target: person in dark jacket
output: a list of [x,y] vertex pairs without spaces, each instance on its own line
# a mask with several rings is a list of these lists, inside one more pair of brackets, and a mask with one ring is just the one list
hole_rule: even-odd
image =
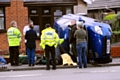
[[72,50],[71,48],[72,51],[71,52],[73,53],[72,58],[73,56],[73,61],[76,62],[77,62],[77,57],[76,44],[76,37],[75,39],[74,34],[77,29],[76,24],[76,20],[72,20],[71,23],[71,25],[69,25],[70,29],[70,33],[69,42],[71,45]]
[[30,30],[27,31],[25,35],[25,39],[27,40],[26,47],[27,47],[28,61],[29,66],[34,66],[35,62],[35,54],[36,46],[36,42],[35,42],[37,38],[37,34],[36,31],[33,30],[34,26],[32,25],[30,25]]
[[[23,28],[23,33],[24,37],[26,33],[29,29],[30,31],[30,27],[28,26],[33,25],[33,21],[31,20],[29,20],[27,25]],[[25,50],[27,51],[26,42],[26,39],[25,42]],[[26,51],[26,56],[27,54],[27,53]]]

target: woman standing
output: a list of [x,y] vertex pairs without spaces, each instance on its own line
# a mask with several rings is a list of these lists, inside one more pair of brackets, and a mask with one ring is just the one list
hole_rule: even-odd
[[79,68],[82,68],[82,59],[83,57],[84,64],[84,68],[87,68],[87,60],[86,51],[87,47],[86,36],[87,35],[85,30],[83,28],[84,26],[82,22],[79,22],[77,25],[77,29],[74,34],[74,37],[76,37],[76,47],[78,56],[79,64]]

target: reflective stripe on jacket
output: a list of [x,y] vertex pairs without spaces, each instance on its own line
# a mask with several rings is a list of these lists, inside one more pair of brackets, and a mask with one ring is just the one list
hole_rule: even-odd
[[47,28],[42,31],[41,40],[40,46],[44,49],[45,47],[45,45],[57,47],[58,41],[59,43],[59,38],[57,32],[56,34],[55,30],[50,27],[48,28]]
[[20,39],[21,35],[20,31],[16,28],[14,27],[10,27],[7,32],[8,40],[9,46],[19,46],[20,44]]

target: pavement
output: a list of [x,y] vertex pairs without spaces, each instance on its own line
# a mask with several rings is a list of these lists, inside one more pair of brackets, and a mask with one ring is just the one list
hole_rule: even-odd
[[[7,65],[0,65],[0,71],[16,71],[29,70],[45,70],[46,66],[47,65],[38,65],[32,66],[28,66],[28,64],[23,64],[19,66],[12,66],[9,64],[5,64]],[[112,58],[112,62],[104,64],[93,64],[95,65],[91,64],[88,64],[88,67],[99,67],[112,66],[120,66],[120,58]],[[79,66],[74,66],[70,65],[72,66],[67,66],[57,65],[57,67],[56,65],[57,69],[61,69],[72,68],[76,68]]]

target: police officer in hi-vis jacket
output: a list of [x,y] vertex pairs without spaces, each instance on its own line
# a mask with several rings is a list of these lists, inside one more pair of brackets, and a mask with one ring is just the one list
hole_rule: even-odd
[[51,52],[52,62],[52,67],[53,65],[52,69],[55,70],[56,68],[55,54],[55,48],[57,47],[59,40],[59,39],[58,35],[55,31],[51,26],[50,24],[46,24],[45,27],[45,28],[46,29],[42,30],[41,41],[40,46],[45,50],[46,62],[46,70],[50,70],[50,54]]
[[16,21],[12,21],[10,25],[11,26],[7,31],[8,41],[9,45],[10,59],[11,66],[18,66],[19,64],[19,48],[22,34],[21,36],[21,33],[17,27],[17,22]]

